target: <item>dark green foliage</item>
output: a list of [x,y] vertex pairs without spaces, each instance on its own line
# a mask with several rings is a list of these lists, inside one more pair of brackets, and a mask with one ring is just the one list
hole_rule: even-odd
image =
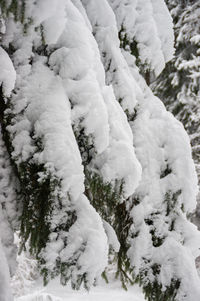
[[[169,286],[163,287],[160,283],[159,277],[160,275],[160,265],[156,264],[156,263],[151,265],[147,262],[146,266],[147,266],[145,270],[140,271],[140,273],[135,279],[135,283],[137,283],[142,287],[145,297],[146,301],[176,301],[176,298],[178,290],[180,286],[180,280],[178,279],[171,279],[171,282]],[[154,275],[154,281],[150,280],[148,275],[150,271]]]
[[145,63],[142,63],[140,57],[138,48],[137,44],[138,44],[136,40],[130,40],[127,35],[126,30],[122,24],[121,29],[118,34],[120,42],[120,48],[122,48],[126,51],[127,51],[136,58],[136,62],[135,62],[139,69],[139,71],[141,74],[145,79],[148,85],[150,84],[151,71],[149,66]]
[[[7,148],[9,154],[11,159],[12,165],[17,176],[20,182],[20,197],[23,201],[23,210],[21,218],[21,235],[22,239],[21,244],[21,248],[24,248],[26,242],[30,237],[30,249],[31,253],[38,255],[42,247],[44,247],[46,241],[49,234],[48,216],[50,215],[51,199],[50,193],[55,187],[55,180],[52,181],[49,174],[43,181],[39,181],[40,175],[41,172],[45,173],[45,169],[43,165],[39,165],[34,163],[30,157],[26,162],[22,162],[18,167],[12,157],[13,146],[12,148],[12,139],[7,129],[7,125],[11,124],[14,116],[10,113],[11,106],[9,102],[5,106],[5,102],[4,104],[3,110],[1,113],[2,124],[3,138]],[[36,142],[37,148],[42,143]],[[6,115],[5,113],[6,108],[8,109]]]
[[[180,280],[178,279],[171,279],[171,282],[169,286],[163,287],[160,283],[159,279],[160,269],[160,265],[156,264],[157,263],[151,264],[147,259],[146,265],[146,269],[142,270],[139,275],[135,278],[135,282],[142,286],[146,301],[176,301],[177,292],[180,286]],[[149,271],[151,271],[152,272],[154,276],[154,280],[150,281],[148,277]]]
[[[83,243],[80,249],[74,254],[73,259],[67,262],[61,262],[60,258],[59,257],[57,258],[55,267],[53,271],[52,270],[50,271],[45,267],[45,263],[44,259],[40,259],[39,263],[42,267],[41,269],[41,273],[43,277],[44,285],[47,285],[50,279],[52,279],[60,275],[60,282],[63,286],[67,284],[70,279],[71,279],[71,283],[71,288],[78,291],[83,283],[85,289],[89,291],[89,287],[87,279],[87,273],[82,274],[82,273],[75,278],[77,279],[72,279],[71,278],[71,274],[73,267],[75,267],[81,253],[84,252],[86,245],[87,244]],[[82,267],[78,267],[79,270]],[[74,219],[73,222],[75,221]],[[67,245],[67,240],[66,243]]]
[[26,7],[25,0],[11,0],[10,4],[9,1],[5,0],[0,0],[0,5],[2,13],[5,17],[9,15],[10,13],[13,14],[15,22],[19,21],[20,22],[23,24],[24,24],[25,18],[25,9]]
[[122,24],[121,30],[120,30],[118,35],[119,37],[120,43],[120,47],[124,49],[125,50],[129,50],[129,51],[136,59],[137,61],[138,59],[137,63],[140,63],[139,58],[139,53],[137,45],[137,42],[134,40],[130,41],[128,37],[127,36],[126,30],[125,29]]
[[[110,183],[105,183],[100,175],[96,173],[90,171],[88,168],[92,160],[95,155],[95,151],[94,146],[92,143],[92,137],[86,136],[84,132],[84,128],[79,129],[74,127],[74,131],[79,147],[80,152],[82,157],[82,161],[85,168],[85,193],[89,200],[92,205],[100,215],[103,219],[111,225],[115,231],[117,236],[120,243],[120,249],[117,255],[116,253],[113,260],[117,262],[117,270],[116,277],[120,277],[123,286],[126,290],[126,284],[132,282],[128,275],[131,270],[129,260],[126,253],[128,249],[127,240],[129,229],[132,223],[128,212],[126,208],[126,201],[123,200],[123,183],[119,182],[115,182],[115,186]],[[104,272],[102,276],[107,281],[106,273]]]
[[85,133],[84,129],[81,125],[81,120],[80,123],[77,127],[77,125],[72,127],[79,147],[79,149],[84,167],[88,166],[92,160],[92,159],[95,155],[96,152],[95,151],[94,145],[92,140],[93,140],[91,136],[87,136]]
[[[163,292],[162,287],[161,285],[160,285],[158,280],[156,280],[152,283],[149,282],[148,285],[144,286],[143,289],[145,295],[145,299],[146,299],[149,301],[176,301],[176,298],[177,292],[180,286],[180,282],[181,281],[172,279],[171,282],[170,286],[167,286],[164,290]],[[155,265],[151,267],[154,272],[154,275],[159,274],[159,268],[155,263]]]
[[102,179],[99,175],[92,173],[86,170],[85,174],[86,176],[85,184],[86,188],[86,194],[95,208],[99,211],[101,211],[101,215],[103,219],[105,219],[108,223],[112,224],[115,217],[115,207],[120,206],[121,206],[122,194],[123,193],[121,184],[116,184],[115,188],[109,183],[104,183]]
[[162,171],[161,172],[160,177],[161,179],[165,177],[171,173],[172,171],[172,170],[168,164],[167,164],[165,169]]
[[129,113],[129,111],[127,110],[125,110],[126,115],[129,122],[131,125],[131,122],[134,122],[136,120],[137,116],[137,108],[134,108],[134,112],[133,113]]
[[31,163],[31,159],[29,164],[29,162],[20,164],[19,169],[19,175],[20,175],[22,191],[24,195],[24,202],[22,215],[21,220],[21,226],[22,248],[24,245],[28,238],[30,238],[30,249],[31,253],[38,255],[41,250],[45,246],[47,238],[50,232],[50,219],[52,208],[53,200],[53,196],[51,196],[51,193],[55,187],[56,183],[53,182],[49,174],[43,181],[40,181],[40,173],[45,172],[45,169],[43,165],[38,165]]
[[172,211],[173,213],[176,207],[177,209],[177,201],[178,197],[181,193],[181,190],[176,191],[178,192],[172,193],[171,191],[167,192],[165,196],[166,210],[166,216],[168,216]]
[[[74,261],[68,263],[68,266],[60,262],[60,258],[58,257],[53,271],[50,271],[44,267],[45,265],[45,261],[41,255],[41,252],[49,241],[49,234],[54,233],[58,237],[60,232],[68,232],[70,227],[76,220],[76,216],[75,211],[63,208],[62,201],[59,194],[60,188],[60,180],[55,177],[44,165],[34,161],[33,157],[29,157],[27,160],[22,162],[17,165],[15,160],[12,157],[13,148],[12,145],[12,138],[6,126],[12,124],[15,117],[12,113],[12,107],[9,100],[6,105],[5,102],[1,102],[0,111],[3,133],[3,137],[15,171],[20,183],[20,189],[19,194],[23,209],[20,218],[20,222],[21,226],[20,230],[21,242],[20,250],[25,249],[27,245],[26,242],[28,241],[30,253],[37,258],[45,284],[47,284],[50,279],[60,275],[63,282],[68,280],[66,276],[68,272],[64,269],[67,269],[75,263],[80,254],[74,254]],[[61,210],[65,210],[65,218],[57,225],[52,228],[51,221],[55,208],[57,211]],[[43,151],[43,141],[42,137],[36,139],[34,135],[34,130],[29,133],[36,150],[39,153]],[[64,243],[64,248],[67,244],[67,239]],[[66,200],[70,198],[70,196],[66,196]],[[20,112],[23,114],[24,110]]]
[[[114,259],[117,264],[117,268],[116,277],[120,279],[124,288],[127,289],[127,284],[129,283],[133,284],[130,274],[132,270],[130,264],[129,260],[127,256],[127,251],[129,247],[127,243],[127,239],[132,221],[126,208],[126,201],[123,200],[123,183],[117,183],[113,186],[109,183],[105,183],[99,175],[86,171],[85,173],[86,177],[85,184],[86,189],[85,193],[93,206],[104,220],[108,222],[112,226],[115,231],[117,236],[120,243],[120,248],[118,254],[115,254]],[[106,277],[106,274],[103,274],[104,278]]]

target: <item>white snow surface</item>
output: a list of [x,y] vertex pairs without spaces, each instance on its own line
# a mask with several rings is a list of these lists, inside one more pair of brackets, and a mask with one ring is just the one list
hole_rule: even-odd
[[[123,180],[124,185],[123,187],[124,197],[128,197],[133,193],[139,182],[141,175],[141,167],[135,155],[132,141],[133,141],[132,133],[127,121],[125,114],[115,98],[112,87],[106,85],[104,69],[101,61],[97,43],[94,39],[92,33],[85,20],[83,12],[79,12],[75,5],[69,2],[66,9],[67,21],[65,30],[58,41],[59,49],[52,53],[49,60],[50,65],[56,74],[57,72],[62,79],[67,94],[73,106],[72,113],[72,123],[76,125],[80,124],[84,129],[85,134],[93,140],[97,154],[92,163],[94,167],[97,167],[104,181],[113,183],[117,180]],[[94,8],[96,8],[96,1],[93,1]],[[117,160],[120,156],[121,160]],[[128,66],[126,66],[127,70],[128,73]]]
[[128,292],[122,289],[121,285],[118,281],[114,281],[108,284],[102,282],[98,286],[93,288],[88,292],[83,289],[79,291],[74,291],[68,286],[65,287],[60,285],[58,281],[54,279],[47,287],[43,288],[39,282],[31,289],[29,294],[16,298],[15,297],[15,301],[67,301],[65,300],[74,301],[109,301],[113,300],[118,301],[143,301],[145,300],[140,288],[136,286],[132,287],[129,287]]
[[[84,181],[83,168],[81,164],[81,159],[77,144],[72,129],[71,122],[70,105],[64,90],[61,79],[45,66],[41,60],[34,64],[30,77],[26,78],[26,84],[25,89],[20,89],[24,100],[28,103],[26,113],[21,121],[10,128],[10,133],[15,133],[13,157],[18,158],[23,161],[27,159],[33,151],[34,152],[33,159],[34,161],[45,165],[46,170],[55,177],[61,180],[61,186],[60,191],[55,191],[55,195],[58,193],[62,200],[62,213],[60,210],[59,204],[55,203],[51,219],[51,226],[52,232],[46,247],[41,253],[46,262],[47,269],[52,269],[58,256],[65,262],[71,259],[76,251],[82,244],[87,243],[82,256],[80,256],[77,265],[82,266],[78,273],[83,273],[88,272],[88,282],[90,286],[94,280],[100,276],[107,263],[107,239],[100,218],[83,193],[84,189]],[[53,232],[59,222],[67,218],[66,210],[75,210],[77,215],[77,219],[70,229],[68,233],[64,233],[60,236]],[[43,137],[43,150],[40,152],[35,152],[35,146],[32,146],[30,140],[27,129],[27,125],[34,128],[35,137]],[[68,245],[65,249],[63,241],[67,237],[68,241]],[[41,181],[46,177],[45,173],[40,174]],[[16,100],[16,109],[19,104]],[[91,261],[87,261],[88,255]],[[16,99],[22,95],[18,94]],[[73,238],[76,237],[76,242]],[[97,258],[94,255],[98,254]]]
[[10,96],[11,92],[13,89],[15,85],[16,76],[16,72],[13,66],[13,64],[11,60],[5,50],[1,47],[0,48],[0,85],[2,85],[2,88],[4,96]]
[[140,59],[143,64],[149,65],[151,70],[154,70],[156,76],[158,76],[164,68],[166,62],[173,58],[174,48],[173,22],[165,3],[164,0],[108,0],[116,14],[116,18],[119,32],[122,28],[126,35],[126,39],[128,39],[130,43],[136,40]]
[[99,5],[98,1],[86,0],[81,1],[83,2],[85,8],[89,19],[92,25],[94,34],[101,54],[101,58],[103,63],[106,70],[106,80],[107,84],[112,85],[116,98],[121,104],[124,110],[128,110],[131,114],[137,102],[135,95],[135,91],[136,89],[134,80],[132,77],[126,61],[123,56],[120,49],[120,42],[118,38],[118,33],[116,20],[115,15],[113,11],[106,0],[101,1],[101,5]]
[[109,223],[104,220],[103,221],[103,225],[108,238],[108,243],[111,248],[116,252],[118,252],[120,248],[120,244],[118,240],[117,236],[114,230]]

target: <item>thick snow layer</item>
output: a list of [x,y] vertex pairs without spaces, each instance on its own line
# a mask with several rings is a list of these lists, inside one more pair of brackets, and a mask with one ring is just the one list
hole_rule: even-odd
[[104,97],[107,108],[109,121],[110,131],[110,139],[109,146],[102,154],[97,157],[95,162],[104,178],[107,182],[113,183],[117,180],[123,180],[123,195],[126,199],[134,192],[138,185],[140,180],[142,171],[139,163],[135,155],[133,144],[133,138],[131,130],[128,124],[127,119],[122,109],[119,104],[115,99],[113,91],[111,87],[109,87],[104,90]]
[[2,85],[2,88],[4,96],[10,96],[11,92],[13,89],[15,85],[16,75],[16,73],[11,60],[5,50],[1,47],[0,48],[0,71],[1,69],[0,76],[0,85]]
[[101,56],[102,61],[106,70],[106,81],[108,84],[112,84],[117,100],[120,102],[124,110],[128,110],[131,114],[137,102],[135,95],[135,84],[127,64],[121,52],[119,47],[120,43],[118,36],[117,26],[114,13],[106,0],[101,1],[101,6],[97,1],[85,0],[81,3],[83,3],[93,28],[93,32],[96,40],[98,44]]
[[[96,156],[93,160],[93,166],[99,166],[99,172],[105,180],[113,182],[119,180],[124,182],[124,196],[128,197],[134,192],[141,175],[141,168],[135,155],[132,143],[132,134],[125,115],[117,102],[111,87],[105,85],[105,74],[97,44],[86,21],[75,5],[70,1],[54,2],[48,0],[44,1],[38,1],[36,6],[29,2],[27,8],[27,15],[33,15],[33,23],[28,27],[29,35],[24,35],[22,26],[13,27],[12,19],[7,26],[10,38],[16,50],[13,55],[13,59],[17,72],[17,92],[11,97],[12,112],[15,116],[8,128],[12,141],[13,150],[12,156],[18,167],[22,162],[26,164],[32,163],[44,166],[45,171],[39,174],[41,183],[47,175],[60,182],[54,191],[55,203],[51,212],[50,225],[51,233],[46,248],[42,250],[40,254],[45,260],[47,269],[53,271],[58,259],[62,262],[76,262],[76,265],[72,264],[69,271],[72,281],[76,282],[76,278],[86,274],[88,286],[92,285],[95,279],[99,277],[106,266],[108,249],[107,238],[100,218],[84,195],[84,173],[80,154],[72,127],[73,125],[83,127],[85,135],[93,140]],[[49,45],[48,51],[52,54],[48,59],[40,54],[33,54],[32,47],[36,47],[40,53],[42,47],[41,42],[40,32],[34,29],[42,22],[43,37]],[[69,223],[69,213],[74,213],[77,218],[68,231],[56,232],[60,224]],[[53,19],[61,14],[60,23],[55,25]],[[58,26],[57,35],[53,40],[55,27]],[[122,165],[118,164],[118,156],[122,156]],[[102,155],[103,159],[100,167],[98,156]],[[44,7],[50,7],[46,11]],[[59,210],[62,203],[62,211]],[[9,42],[5,38],[5,43]],[[126,164],[129,168],[125,168]]]
[[[54,193],[59,195],[59,200],[56,198],[50,221],[52,233],[49,238],[49,241],[46,247],[41,253],[46,262],[46,267],[50,270],[53,268],[59,255],[63,262],[70,261],[79,248],[86,243],[86,245],[73,270],[73,275],[75,276],[76,267],[79,266],[79,274],[83,274],[87,272],[87,279],[89,287],[93,283],[94,279],[99,277],[107,263],[107,239],[100,218],[83,194],[84,188],[84,181],[83,168],[81,164],[81,159],[77,144],[72,130],[70,105],[64,90],[61,79],[45,66],[42,61],[38,61],[32,68],[32,74],[27,79],[24,91],[22,88],[20,94],[16,96],[16,110],[18,105],[18,97],[23,93],[24,104],[27,105],[25,113],[19,122],[10,127],[10,133],[15,135],[13,142],[14,149],[13,154],[13,158],[19,158],[17,162],[26,161],[33,151],[33,160],[39,164],[43,164],[48,172],[57,179],[60,179],[60,188]],[[62,232],[61,235],[56,233],[56,227],[65,220],[67,223],[68,217],[68,213],[71,209],[76,211],[77,219],[68,232]],[[37,152],[27,130],[31,126],[34,130],[34,137],[43,138],[43,150]],[[41,182],[46,173],[40,173]],[[65,247],[63,242],[67,237],[68,243]],[[60,202],[62,199],[62,211],[60,211]],[[97,258],[92,254],[98,254]]]
[[120,244],[118,240],[117,236],[114,230],[109,223],[107,223],[104,219],[103,221],[103,225],[108,238],[108,243],[111,248],[116,252],[118,252],[120,248]]
[[[156,76],[160,74],[164,67],[166,62],[172,58],[174,52],[173,41],[174,43],[173,30],[173,23],[167,8],[163,0],[141,0],[137,1],[131,0],[109,0],[110,3],[115,13],[119,31],[122,30],[122,38],[127,39],[130,44],[135,41],[137,44],[137,49],[139,52],[139,57],[142,63],[149,65],[151,70],[154,70]],[[130,46],[126,45],[127,49],[128,50]]]
[[[114,85],[117,71],[122,64],[121,54],[123,54],[132,73],[132,81],[134,85],[134,96],[133,101],[129,100],[129,112],[135,112],[134,118],[130,118],[130,123],[133,133],[133,143],[136,150],[136,155],[142,166],[142,179],[133,197],[133,201],[141,200],[140,204],[133,206],[131,213],[133,224],[130,231],[130,236],[135,238],[128,240],[131,244],[128,254],[136,274],[143,270],[148,269],[148,278],[153,280],[154,276],[151,272],[151,264],[161,264],[161,274],[159,280],[162,284],[164,289],[169,284],[169,280],[174,277],[182,280],[181,293],[186,293],[188,301],[191,297],[186,284],[192,278],[193,291],[192,296],[196,301],[199,296],[198,284],[199,282],[195,268],[194,261],[199,252],[200,238],[199,234],[186,219],[185,212],[192,212],[196,207],[197,180],[188,137],[180,123],[176,121],[172,115],[166,111],[160,100],[153,95],[140,75],[136,67],[134,58],[127,51],[117,52],[119,43],[115,29],[115,21],[111,11],[107,6],[107,2],[103,0],[100,10],[97,3],[89,0],[84,0],[83,3],[93,28],[93,32],[100,49],[107,79]],[[141,41],[141,51],[147,51],[152,51],[149,61],[154,67],[155,73],[159,74],[169,58],[165,57],[162,46],[171,58],[173,51],[173,37],[170,32],[166,41],[160,39],[163,34],[157,32],[153,9],[151,2],[138,1],[137,5],[141,15],[141,30],[148,27],[148,22],[150,22],[149,28],[155,27],[155,38],[160,46],[156,50],[160,52],[160,57],[155,55],[155,48],[142,47],[142,43],[148,46],[152,44]],[[161,239],[172,239],[171,248],[178,245],[183,257],[191,259],[187,264],[191,270],[191,274],[188,278],[187,266],[174,266],[177,254],[162,248],[162,243],[160,248],[167,253],[159,261],[159,248],[154,246],[152,240],[152,231],[155,231],[155,235]],[[109,41],[113,41],[111,49],[106,43],[105,32],[110,37]],[[117,85],[113,88],[117,99],[120,87],[118,80]],[[164,10],[166,18],[171,25],[171,19],[167,10]],[[149,6],[149,11],[145,12],[142,4]],[[117,64],[113,65],[113,59],[118,56]],[[190,239],[185,231],[187,227],[190,231]],[[108,15],[102,13],[103,6]],[[126,110],[123,102],[120,98],[121,105]],[[174,231],[170,230],[171,226],[175,227]],[[158,23],[159,9],[156,18]],[[119,8],[122,2],[119,2],[117,8]],[[171,207],[167,207],[168,200]],[[123,13],[127,7],[122,8]],[[165,5],[161,0],[160,5]],[[151,262],[148,267],[147,261]],[[167,50],[168,45],[171,50]]]
[[[123,187],[124,197],[130,196],[134,191],[138,184],[141,174],[141,168],[139,163],[135,156],[132,140],[133,140],[132,133],[124,113],[117,101],[111,87],[106,86],[104,70],[100,58],[98,47],[86,22],[81,8],[82,16],[76,7],[69,3],[66,10],[68,19],[65,30],[57,43],[62,47],[51,54],[49,62],[55,73],[58,73],[62,79],[67,94],[72,104],[72,121],[77,127],[77,124],[84,128],[84,132],[87,136],[91,136],[97,152],[97,156],[93,159],[92,163],[95,168],[97,167],[104,181],[110,182],[114,184],[116,180],[123,181]],[[94,8],[97,9],[96,2],[93,2]],[[121,59],[125,62],[122,54]],[[119,163],[118,157],[122,158]],[[128,73],[128,67],[125,63],[127,70]]]
[[[141,181],[133,196],[133,200],[139,200],[139,204],[135,205],[131,211],[131,215],[133,219],[133,224],[130,230],[130,236],[135,237],[130,240],[131,246],[128,251],[128,255],[135,270],[136,274],[143,270],[148,269],[148,278],[153,280],[155,276],[151,271],[151,266],[158,263],[161,267],[159,280],[164,287],[168,286],[172,278],[176,277],[181,280],[181,284],[179,292],[177,296],[177,300],[199,300],[200,292],[199,285],[200,283],[195,266],[195,259],[199,254],[200,236],[195,226],[186,220],[186,213],[194,211],[196,204],[196,197],[198,190],[197,181],[197,177],[192,159],[189,139],[181,123],[176,120],[170,113],[166,111],[163,105],[159,99],[155,97],[137,72],[137,68],[131,68],[134,77],[140,85],[143,92],[143,99],[140,100],[137,110],[137,117],[134,122],[130,122],[133,132],[135,149],[137,157],[141,163],[143,172]],[[152,230],[154,236],[161,240],[162,243],[155,246],[152,237]],[[131,57],[126,53],[125,56],[131,67]],[[149,261],[148,268],[145,260]],[[192,289],[187,286],[189,282]]]
[[164,0],[151,0],[152,5],[153,9],[153,13],[154,19],[156,23],[158,34],[161,41],[161,46],[165,61],[165,63],[171,60],[173,57],[175,49],[174,48],[174,40],[173,25],[173,21],[169,11],[168,10],[166,4]]

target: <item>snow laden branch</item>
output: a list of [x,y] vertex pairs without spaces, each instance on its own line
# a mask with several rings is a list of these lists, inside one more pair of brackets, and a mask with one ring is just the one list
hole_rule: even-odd
[[[170,62],[169,62],[164,70],[152,86],[153,91],[162,99],[168,110],[172,112],[183,124],[190,137],[190,141],[192,146],[193,159],[194,159],[199,180],[200,181],[199,145],[200,124],[199,119],[200,106],[199,104],[200,98],[199,88],[200,74],[200,58],[199,54],[200,38],[199,20],[200,14],[200,3],[195,1],[188,3],[178,3],[180,2],[175,0],[173,1],[168,1],[167,3],[174,20],[175,40],[176,51],[174,59]],[[197,206],[195,221],[198,226],[199,222],[199,196],[198,199],[198,208]]]
[[1,301],[12,301],[13,299],[10,286],[10,275],[14,274],[16,266],[16,258],[17,248],[14,243],[14,236],[13,232],[19,225],[18,221],[19,215],[16,193],[17,187],[17,181],[13,173],[12,167],[11,167],[8,153],[3,140],[3,126],[2,122],[3,116],[3,108],[5,108],[5,100],[2,96],[3,93],[6,97],[10,96],[11,92],[14,87],[16,78],[16,73],[11,60],[5,50],[0,46],[0,67],[1,71],[0,80],[0,88],[1,92],[0,101],[0,119],[1,123],[0,132],[0,227],[1,231],[0,236],[0,298]]
[[[140,75],[135,64],[135,58],[129,49],[125,47],[124,51],[118,51],[118,44],[113,42],[111,48],[104,37],[110,35],[112,41],[117,41],[116,30],[114,33],[115,19],[105,0],[102,14],[97,3],[93,1],[83,1],[100,49],[108,82],[112,75],[114,80],[119,66],[121,60],[128,65],[136,88],[132,104],[132,110],[136,113],[130,117],[130,112],[125,108],[133,134],[136,155],[142,166],[142,179],[135,193],[126,203],[127,212],[130,216],[129,223],[129,231],[126,235],[127,244],[121,252],[125,251],[131,262],[124,262],[124,270],[127,266],[132,266],[135,279],[144,285],[144,290],[148,300],[158,300],[161,295],[164,301],[174,297],[178,300],[189,300],[193,299],[198,300],[199,293],[198,284],[199,280],[195,267],[194,260],[198,254],[199,234],[196,229],[186,218],[186,214],[193,211],[196,205],[197,179],[191,156],[189,140],[181,124],[176,121],[171,114],[167,112],[162,104],[151,92]],[[168,37],[168,42],[161,45],[164,53],[171,44],[171,54],[165,58],[166,62],[173,53],[172,41]],[[177,248],[183,257],[178,265],[177,256]],[[193,290],[189,290],[188,285],[189,279],[193,279]],[[188,279],[188,266],[192,273]],[[158,55],[157,59],[160,67],[159,59],[164,56]],[[187,262],[185,268],[180,262]],[[131,35],[126,26],[127,36]],[[170,19],[167,12],[166,19]],[[121,102],[123,107],[124,96]],[[106,6],[108,12],[105,16]],[[118,59],[113,60],[118,54]],[[191,235],[188,238],[188,230]]]
[[[147,86],[143,77],[158,75],[174,53],[171,17],[163,1],[66,0],[10,1],[0,4],[5,28],[0,44],[7,52],[16,70],[16,83],[13,71],[12,80],[7,82],[6,67],[1,62],[5,71],[1,77],[3,106],[2,111],[2,133],[11,164],[19,183],[20,188],[17,194],[21,204],[20,219],[21,249],[28,241],[30,252],[37,258],[45,284],[52,278],[59,276],[62,284],[66,284],[70,279],[73,288],[77,289],[83,284],[88,289],[97,281],[106,268],[109,254],[114,254],[117,261],[116,275],[120,277],[125,288],[127,282],[139,282],[143,287],[147,300],[155,301],[162,300],[200,300],[199,282],[193,261],[199,254],[200,236],[196,229],[187,219],[187,215],[194,210],[197,190],[197,181],[188,138],[183,128],[164,107]],[[2,57],[6,55],[2,49]]]
[[[117,102],[111,87],[105,85],[104,70],[100,58],[97,45],[80,12],[70,1],[57,2],[48,12],[44,9],[51,2],[38,1],[38,4],[27,3],[25,10],[27,14],[24,23],[14,29],[12,18],[8,19],[7,28],[14,30],[12,40],[5,34],[4,47],[12,42],[13,48],[12,56],[17,73],[17,80],[14,94],[9,98],[5,115],[6,131],[10,140],[9,151],[19,176],[23,197],[23,209],[21,219],[22,248],[29,237],[30,241],[30,251],[37,256],[45,282],[61,273],[61,281],[64,285],[70,278],[74,288],[78,288],[83,282],[88,289],[104,270],[107,264],[108,243],[101,219],[92,207],[84,194],[84,169],[102,178],[105,183],[109,182],[113,189],[118,189],[123,185],[123,197],[129,197],[137,186],[141,175],[141,167],[135,156],[132,140],[132,133],[128,125],[123,111]],[[60,16],[56,32],[54,20]],[[117,162],[121,156],[121,165]],[[25,24],[27,32],[23,33]]]

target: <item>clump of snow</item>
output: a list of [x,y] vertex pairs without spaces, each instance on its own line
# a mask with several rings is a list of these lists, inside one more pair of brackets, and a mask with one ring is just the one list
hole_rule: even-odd
[[116,252],[118,252],[120,248],[120,244],[118,240],[117,236],[114,230],[110,224],[104,220],[103,221],[103,225],[108,238],[108,242],[110,247]]
[[[117,180],[123,180],[123,187],[124,197],[130,196],[134,191],[138,184],[141,174],[141,169],[138,161],[135,156],[132,141],[132,134],[125,115],[115,98],[112,88],[105,85],[105,77],[102,63],[101,62],[98,48],[89,29],[82,15],[70,4],[67,9],[68,22],[65,31],[57,43],[62,47],[51,54],[49,61],[50,65],[56,73],[60,75],[63,80],[67,94],[73,106],[72,113],[72,121],[77,127],[77,124],[84,128],[84,132],[87,136],[91,136],[97,153],[91,164],[98,169],[104,181],[113,183]],[[94,9],[96,6],[96,2],[92,2]],[[79,31],[79,40],[75,37]],[[121,163],[117,158],[121,157]],[[125,61],[121,54],[121,59]]]
[[83,3],[93,28],[93,32],[96,40],[98,44],[101,56],[102,61],[106,70],[106,80],[107,84],[112,85],[117,99],[121,104],[124,110],[128,110],[131,114],[133,112],[134,106],[137,102],[135,95],[135,84],[129,69],[125,60],[120,50],[120,42],[118,36],[117,26],[114,13],[106,0],[101,1],[101,6],[95,1],[85,0],[81,3]]
[[[135,67],[132,71],[133,76],[139,82],[143,92],[143,99],[139,102],[137,110],[137,118],[131,125],[133,132],[136,155],[141,163],[143,172],[141,181],[133,196],[133,202],[138,199],[138,204],[133,207],[131,214],[133,220],[133,224],[130,230],[130,241],[131,246],[128,251],[128,255],[134,268],[136,275],[143,271],[148,270],[148,279],[155,280],[155,275],[151,272],[151,268],[154,264],[158,264],[161,268],[158,280],[162,285],[163,289],[170,285],[171,279],[178,279],[182,282],[177,296],[177,300],[182,300],[184,294],[184,300],[198,300],[200,295],[199,284],[199,280],[195,266],[195,258],[199,255],[200,237],[199,233],[196,228],[186,218],[186,214],[194,211],[196,204],[196,196],[198,191],[197,180],[194,164],[191,154],[191,149],[189,139],[181,123],[176,120],[171,114],[167,112],[159,99],[155,97],[145,83],[139,76]],[[126,54],[128,62],[131,58]],[[189,283],[193,289],[189,289],[188,284]]]
[[[191,223],[186,220],[186,212],[192,212],[196,206],[197,178],[191,155],[189,139],[182,126],[171,114],[166,111],[161,101],[153,95],[140,75],[135,65],[135,60],[129,53],[130,49],[126,49],[116,55],[119,43],[116,31],[111,29],[116,28],[112,12],[107,6],[107,2],[103,0],[101,10],[95,1],[84,0],[83,3],[93,28],[93,33],[101,51],[102,59],[106,73],[106,80],[113,84],[114,92],[117,99],[120,86],[118,80],[115,87],[115,78],[118,68],[122,66],[123,59],[130,69],[134,90],[134,99],[129,100],[128,115],[129,121],[133,134],[133,144],[138,158],[142,166],[142,178],[131,199],[127,201],[127,208],[133,207],[130,214],[133,220],[129,235],[128,242],[131,246],[127,252],[136,275],[145,271],[149,271],[144,281],[155,281],[155,276],[150,268],[155,264],[161,265],[161,273],[157,280],[162,286],[164,290],[172,279],[180,279],[181,283],[180,292],[187,295],[187,300],[192,299],[186,284],[192,278],[193,291],[192,295],[195,301],[199,295],[198,284],[199,282],[194,264],[194,260],[199,253],[200,237],[196,229],[191,227]],[[130,19],[131,23],[135,21],[137,26],[131,26],[131,39],[136,36],[136,30],[141,33],[142,28],[153,28],[155,43],[147,43],[148,35],[140,35],[138,42],[140,47],[140,54],[143,58],[143,62],[148,62],[157,75],[164,67],[166,62],[173,56],[173,37],[172,32],[164,34],[164,28],[157,29],[160,9],[164,4],[165,21],[172,27],[171,19],[164,3],[160,0],[160,6],[156,8],[150,1],[140,1],[134,2],[130,1],[129,5],[121,1],[110,1],[118,22],[118,31],[123,26],[130,26],[126,17],[131,16],[131,12],[135,9],[135,18]],[[178,245],[183,257],[191,259],[186,265],[190,266],[191,274],[189,278],[187,266],[175,265],[177,253],[164,248],[165,242],[172,239],[171,249]],[[111,48],[105,43],[108,33],[109,41],[113,41]],[[165,250],[165,255],[159,260],[159,250]],[[188,234],[184,231],[188,226],[191,236],[188,241]],[[160,246],[155,245],[153,234],[158,240]],[[121,105],[126,112],[126,107],[120,98]],[[114,57],[118,57],[117,64],[112,62]],[[163,258],[168,258],[173,263],[169,266],[168,261]],[[102,7],[107,13],[106,17]],[[122,60],[121,53],[125,56]],[[120,19],[123,15],[125,19]]]
[[12,90],[14,89],[16,77],[16,72],[13,66],[13,64],[11,60],[5,50],[1,47],[0,48],[0,71],[1,69],[0,78],[0,85],[2,85],[2,89],[4,96],[10,96]]
[[[77,144],[72,130],[70,110],[70,105],[59,77],[54,75],[53,71],[49,70],[42,62],[38,61],[32,68],[32,74],[27,78],[25,89],[20,91],[19,95],[15,95],[16,107],[18,98],[22,92],[26,107],[25,115],[21,116],[19,121],[9,128],[11,135],[15,134],[13,141],[14,150],[12,154],[18,164],[28,158],[32,151],[33,160],[39,164],[44,164],[47,170],[55,177],[61,181],[61,187],[58,191],[59,197],[53,208],[50,222],[52,234],[50,236],[46,248],[40,253],[46,262],[46,266],[49,270],[53,269],[57,259],[60,257],[62,262],[71,261],[80,247],[86,243],[86,247],[82,251],[83,255],[77,261],[77,265],[72,267],[71,273],[75,276],[75,271],[80,267],[78,273],[82,275],[86,272],[89,287],[93,283],[94,279],[99,277],[107,263],[107,239],[100,219],[94,209],[89,205],[89,201],[83,196],[84,186],[84,181],[83,168],[81,164],[81,159]],[[65,220],[67,224],[69,210],[76,212],[77,219],[68,232],[64,232],[56,234],[56,229],[59,223]],[[27,130],[27,124],[34,129],[34,136],[43,139],[43,150],[38,152],[32,142]],[[92,254],[95,249],[95,254],[98,254],[98,263]],[[60,197],[62,200],[62,212],[60,209]],[[67,240],[67,246],[62,242]],[[88,256],[94,260],[88,261]],[[22,127],[25,127],[26,131],[22,131]],[[73,241],[76,236],[77,242]],[[26,136],[21,136],[25,132]]]
[[[123,38],[127,39],[130,44],[136,42],[139,53],[139,57],[142,63],[150,66],[150,69],[154,71],[156,76],[158,76],[164,68],[166,63],[172,58],[174,51],[173,42],[174,44],[173,27],[173,23],[166,5],[163,0],[142,0],[138,1],[130,0],[109,0],[110,3],[115,13],[118,27],[118,31],[122,31]],[[132,51],[127,44],[126,50]]]

